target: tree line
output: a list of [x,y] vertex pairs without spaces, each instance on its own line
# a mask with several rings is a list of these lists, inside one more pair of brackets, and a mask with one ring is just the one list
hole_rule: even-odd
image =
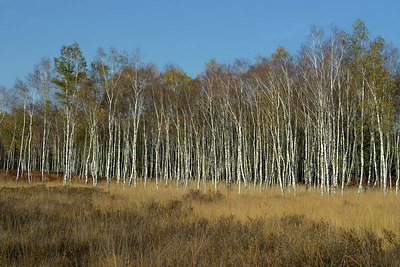
[[193,78],[178,67],[171,65],[160,71],[154,64],[142,62],[139,53],[132,55],[112,48],[108,51],[100,48],[91,63],[87,63],[78,44],[63,46],[58,56],[53,61],[45,57],[24,80],[17,79],[13,87],[3,91],[0,106],[0,163],[6,172],[16,169],[16,180],[22,179],[24,173],[32,181],[31,170],[41,170],[43,183],[47,172],[56,172],[67,184],[75,173],[87,183],[97,184],[99,177],[104,177],[109,185],[113,180],[128,187],[136,186],[138,178],[146,185],[148,180],[154,180],[156,187],[167,185],[181,187],[193,186],[205,190],[210,181],[215,191],[220,186],[232,187],[236,183],[239,193],[251,189],[262,191],[266,188],[279,187],[283,195],[287,191],[295,193],[298,183],[305,184],[305,188],[320,190],[322,195],[344,191],[350,185],[357,184],[359,193],[370,188],[380,188],[384,194],[389,190],[399,191],[400,165],[399,93],[400,83],[397,49],[389,44],[380,36],[373,38],[364,23],[359,19],[354,22],[350,33],[332,28],[326,36],[320,28],[314,28],[296,55],[291,55],[281,46],[269,57],[259,57],[255,63],[244,60],[236,60],[231,64],[221,64],[212,59],[205,64],[204,71]]

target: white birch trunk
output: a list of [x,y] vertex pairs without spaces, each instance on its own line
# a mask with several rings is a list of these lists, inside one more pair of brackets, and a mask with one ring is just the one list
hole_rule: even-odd
[[24,135],[26,120],[26,102],[24,98],[24,106],[23,121],[23,125],[21,137],[20,153],[17,168],[17,172],[16,181],[18,181],[20,172],[20,169],[23,169],[22,164],[22,159],[24,147],[23,145],[24,143]]

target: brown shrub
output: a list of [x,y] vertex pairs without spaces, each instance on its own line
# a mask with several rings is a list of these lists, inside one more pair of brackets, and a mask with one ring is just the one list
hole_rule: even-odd
[[189,201],[209,202],[215,202],[220,200],[224,198],[224,196],[221,192],[217,191],[218,192],[212,191],[208,191],[207,193],[203,193],[201,190],[195,189],[190,189],[188,192],[183,195],[183,199]]

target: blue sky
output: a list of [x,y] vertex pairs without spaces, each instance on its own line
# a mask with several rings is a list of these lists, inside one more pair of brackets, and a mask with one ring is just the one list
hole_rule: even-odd
[[247,58],[253,61],[258,55],[268,56],[280,45],[295,53],[310,31],[310,26],[316,24],[326,28],[332,24],[348,31],[356,18],[362,18],[372,34],[382,36],[396,47],[400,47],[400,1],[360,1],[356,0],[338,1],[290,1],[286,0],[270,1],[201,0],[196,1],[186,0],[149,0],[145,1],[107,0],[0,0],[0,84],[11,88],[16,77],[24,78],[44,56],[52,58],[58,56],[61,46],[78,42],[87,60],[90,61],[98,47],[113,47],[131,52],[139,47],[145,62],[154,62],[161,69],[168,63],[176,64],[192,76],[202,71],[205,62],[214,57],[220,62],[227,63],[236,58]]

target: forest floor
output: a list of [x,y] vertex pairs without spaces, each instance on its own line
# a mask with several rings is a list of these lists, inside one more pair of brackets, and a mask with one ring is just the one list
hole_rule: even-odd
[[283,197],[278,189],[254,190],[252,186],[247,193],[238,194],[237,187],[228,192],[222,182],[216,194],[210,182],[207,192],[190,189],[177,189],[176,184],[165,186],[162,182],[156,191],[154,182],[148,182],[146,189],[140,179],[136,188],[124,188],[119,184],[113,183],[109,189],[103,180],[96,189],[76,177],[66,186],[62,185],[62,175],[46,175],[46,183],[40,184],[40,172],[33,172],[33,184],[27,184],[26,177],[15,183],[15,174],[0,172],[0,266],[52,266],[56,265],[73,266],[115,266],[144,265],[159,266],[192,265],[204,266],[263,265],[344,265],[348,266],[371,265],[385,265],[398,266],[400,262],[400,197],[389,191],[385,197],[379,189],[357,194],[356,188],[346,189],[343,196],[339,193],[322,197],[318,190],[305,191],[305,187],[300,185],[295,196],[288,192]]

